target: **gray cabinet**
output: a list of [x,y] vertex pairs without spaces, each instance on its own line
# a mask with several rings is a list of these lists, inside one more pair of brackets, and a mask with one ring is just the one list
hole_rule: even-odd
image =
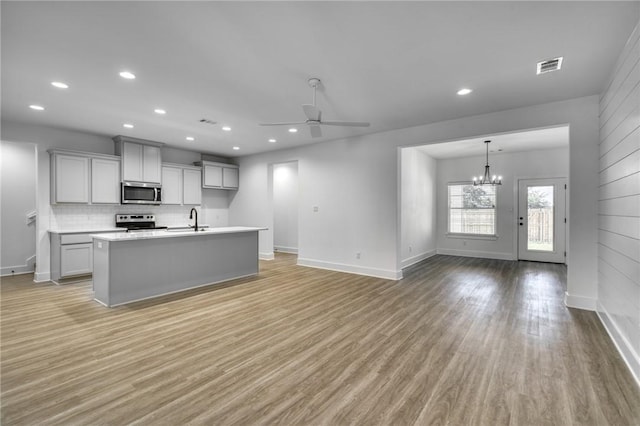
[[85,204],[89,203],[89,181],[90,159],[87,157],[64,153],[51,152],[51,203],[76,203]]
[[201,162],[194,163],[202,167],[202,187],[205,188],[232,190],[237,190],[239,186],[239,169],[237,165],[205,161],[201,161]]
[[116,155],[120,155],[122,160],[122,180],[127,181],[157,183],[161,183],[162,177],[161,148],[162,144],[156,142],[122,136],[117,136],[113,138],[116,145]]
[[88,231],[80,232],[69,232],[62,233],[56,232],[50,232],[50,259],[51,281],[58,283],[60,279],[77,276],[91,274],[93,269],[93,252],[92,239]]
[[202,185],[201,181],[202,173],[200,167],[196,167],[177,164],[164,163],[162,167],[162,189],[163,193],[162,204],[183,205],[201,205],[201,197]]
[[183,189],[182,168],[170,166],[162,166],[162,204],[169,205],[169,204],[176,205],[181,205],[183,197]]
[[50,150],[51,167],[50,187],[52,204],[120,204],[120,161],[119,157],[109,155],[63,150]]
[[120,204],[120,161],[115,159],[95,158],[91,158],[91,204]]
[[200,205],[202,202],[202,173],[200,168],[183,168],[183,204],[188,205]]
[[92,273],[92,243],[73,244],[61,245],[60,265],[61,277],[67,277]]

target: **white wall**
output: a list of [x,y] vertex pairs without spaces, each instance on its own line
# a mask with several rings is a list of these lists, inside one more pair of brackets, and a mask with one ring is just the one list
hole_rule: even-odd
[[0,204],[1,208],[0,219],[1,226],[0,233],[0,275],[10,275],[34,271],[36,248],[36,221],[27,222],[26,215],[36,210],[36,148],[34,144],[24,143],[17,143],[2,141],[0,145],[0,191],[1,197]]
[[401,241],[400,245],[401,261],[401,267],[403,268],[436,254],[436,179],[437,161],[417,148],[402,148],[401,154],[400,208],[401,226]]
[[[230,223],[240,225],[269,226],[273,219],[270,212],[268,165],[298,159],[300,192],[299,263],[390,278],[401,278],[402,258],[399,248],[400,228],[398,192],[400,176],[398,147],[407,147],[474,137],[489,137],[496,134],[568,124],[570,128],[569,195],[571,209],[568,223],[569,237],[568,303],[574,306],[595,308],[596,292],[596,267],[598,160],[598,95],[510,110],[364,136],[239,158],[241,170],[240,189],[230,203]],[[273,231],[261,232],[260,251],[265,254],[273,253]],[[319,211],[314,214],[312,206],[319,206]],[[360,251],[361,259],[355,258]]]
[[[389,143],[384,134],[376,134],[368,137],[322,143],[299,148],[240,158],[240,189],[230,203],[230,224],[272,227],[273,220],[269,173],[271,165],[298,160],[299,202],[299,244],[298,263],[308,265],[393,278],[397,277],[396,233],[397,153],[395,144]],[[260,233],[260,251],[263,258],[273,254],[273,229]]]
[[598,262],[598,297],[597,312],[640,385],[640,90],[640,30],[637,26],[619,59],[608,86],[600,100],[600,166]]
[[452,238],[447,236],[448,224],[448,204],[447,183],[469,181],[470,176],[482,174],[486,160],[485,156],[438,160],[437,197],[438,218],[437,253],[477,257],[483,257],[512,260],[517,258],[515,212],[517,212],[517,193],[518,179],[537,178],[568,177],[569,171],[569,147],[559,149],[512,153],[490,153],[489,160],[492,172],[503,176],[503,184],[497,187],[497,230],[498,238],[494,240],[466,238]]
[[[114,155],[114,143],[110,137],[41,126],[26,125],[21,123],[2,121],[1,136],[2,141],[35,144],[36,150],[37,172],[36,190],[32,193],[36,201],[36,208],[38,215],[35,239],[36,266],[35,281],[47,281],[50,275],[49,229],[78,229],[90,227],[113,227],[115,214],[119,212],[140,212],[142,207],[115,205],[104,206],[86,205],[50,205],[50,166],[48,149],[62,149]],[[217,226],[226,226],[228,222],[228,205],[229,191],[203,190],[202,218],[199,222]],[[185,225],[189,223],[188,219],[190,206],[145,206],[143,210],[156,214],[158,225]],[[171,148],[162,148],[163,161],[182,164],[191,164],[201,158],[199,153]],[[7,206],[3,203],[2,208],[3,224]]]
[[298,253],[298,201],[299,197],[298,178],[298,166],[296,162],[291,163],[277,164],[273,166],[273,201],[274,221],[273,225],[274,233],[274,250],[290,253]]

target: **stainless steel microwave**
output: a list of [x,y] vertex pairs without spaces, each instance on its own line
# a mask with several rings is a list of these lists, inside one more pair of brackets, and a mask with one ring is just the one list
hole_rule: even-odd
[[121,204],[143,204],[160,205],[162,200],[161,197],[161,185],[156,183],[132,182],[121,182]]

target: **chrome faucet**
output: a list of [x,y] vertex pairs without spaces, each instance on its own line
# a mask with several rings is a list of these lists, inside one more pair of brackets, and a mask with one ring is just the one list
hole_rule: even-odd
[[189,219],[193,219],[194,212],[195,214],[195,218],[194,231],[197,232],[198,230],[198,223],[197,216],[198,212],[197,212],[196,208],[192,208],[190,212],[190,214]]

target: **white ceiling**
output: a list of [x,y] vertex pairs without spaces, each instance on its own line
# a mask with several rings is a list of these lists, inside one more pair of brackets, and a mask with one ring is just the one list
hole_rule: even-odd
[[[173,2],[1,2],[2,83],[2,119],[59,127],[109,136],[121,134],[163,142],[171,146],[230,157],[411,126],[600,93],[640,13],[638,2]],[[301,104],[311,102],[312,91],[307,84],[308,77],[319,77],[323,83],[317,101],[325,120],[370,121],[371,128],[323,127],[323,138],[312,140],[306,127],[291,135],[285,127],[259,127],[259,121],[304,121]],[[562,71],[535,76],[535,62],[564,55]],[[117,74],[126,68],[138,76],[131,82],[123,79]],[[54,80],[65,81],[71,88],[62,91],[49,85]],[[463,86],[475,90],[464,98],[454,93]],[[29,104],[42,104],[45,111],[30,111]],[[215,125],[200,124],[201,117],[219,122]],[[167,110],[165,117],[154,114],[155,107]],[[121,127],[126,121],[136,125],[132,131]],[[221,131],[222,124],[232,126],[232,132]],[[186,136],[196,137],[196,142],[185,142]],[[279,141],[273,145],[266,140],[273,137]]]
[[417,148],[436,159],[445,159],[486,155],[485,141],[490,139],[489,152],[494,153],[510,153],[561,148],[569,146],[569,130],[568,125],[550,128],[538,129],[506,134],[501,134],[485,137],[459,140],[421,146]]

